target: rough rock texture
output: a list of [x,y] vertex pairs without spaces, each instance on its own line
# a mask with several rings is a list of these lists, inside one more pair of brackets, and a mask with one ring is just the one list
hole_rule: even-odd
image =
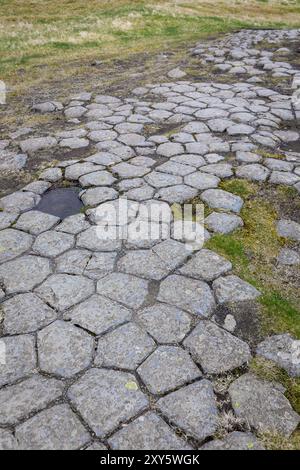
[[299,423],[300,417],[293,410],[289,402],[285,397],[281,385],[264,381],[251,374],[245,374],[233,382],[228,389],[234,411],[240,417],[246,420],[256,431],[265,432],[276,433],[288,436],[293,432]]

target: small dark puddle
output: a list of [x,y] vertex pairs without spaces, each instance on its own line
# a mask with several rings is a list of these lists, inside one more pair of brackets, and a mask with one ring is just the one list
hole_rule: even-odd
[[80,189],[75,187],[69,188],[58,188],[52,189],[48,191],[43,195],[41,200],[35,208],[36,210],[56,216],[62,219],[75,214],[78,214],[83,206],[83,204],[78,196]]

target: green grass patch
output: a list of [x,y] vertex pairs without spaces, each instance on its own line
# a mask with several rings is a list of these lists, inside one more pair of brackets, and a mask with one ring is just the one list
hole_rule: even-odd
[[[245,226],[230,234],[217,234],[207,241],[205,246],[221,254],[232,262],[234,271],[240,277],[260,290],[262,294],[258,300],[261,305],[261,319],[263,331],[265,335],[277,333],[289,332],[300,339],[300,328],[299,291],[296,279],[293,283],[288,277],[286,281],[282,278],[282,272],[275,269],[274,265],[277,256],[285,241],[277,235],[276,227],[277,213],[272,203],[268,201],[267,197],[259,195],[259,185],[232,179],[221,184],[223,188],[243,197],[245,201],[241,214]],[[275,190],[274,199],[287,198],[292,196],[280,187]]]

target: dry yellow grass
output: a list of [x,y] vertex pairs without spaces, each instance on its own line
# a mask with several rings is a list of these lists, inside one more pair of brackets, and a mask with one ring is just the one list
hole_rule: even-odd
[[0,62],[1,78],[8,82],[8,86],[18,91],[23,91],[30,85],[38,86],[42,81],[63,79],[67,76],[71,78],[81,73],[87,63],[94,59],[107,61],[116,57],[123,58],[133,53],[150,52],[181,43],[188,43],[204,36],[246,27],[295,27],[300,25],[300,1],[256,0],[171,0],[157,0],[150,3],[144,0],[30,0],[25,2],[21,0],[0,0]]

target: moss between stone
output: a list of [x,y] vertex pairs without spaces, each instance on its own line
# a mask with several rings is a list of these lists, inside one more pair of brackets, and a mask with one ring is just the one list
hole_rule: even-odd
[[[259,299],[261,306],[261,327],[264,335],[289,332],[300,339],[300,313],[299,308],[300,302],[297,277],[289,276],[276,266],[276,259],[281,248],[285,245],[286,241],[277,235],[276,228],[277,212],[272,202],[268,200],[267,193],[262,193],[259,185],[236,179],[232,179],[222,183],[222,188],[239,195],[244,198],[245,202],[241,215],[244,221],[244,227],[228,235],[219,234],[212,237],[204,246],[221,254],[232,262],[235,273],[243,279],[252,284],[261,291],[262,295]],[[281,188],[276,188],[276,197],[281,198],[290,196],[288,192],[283,195]]]

